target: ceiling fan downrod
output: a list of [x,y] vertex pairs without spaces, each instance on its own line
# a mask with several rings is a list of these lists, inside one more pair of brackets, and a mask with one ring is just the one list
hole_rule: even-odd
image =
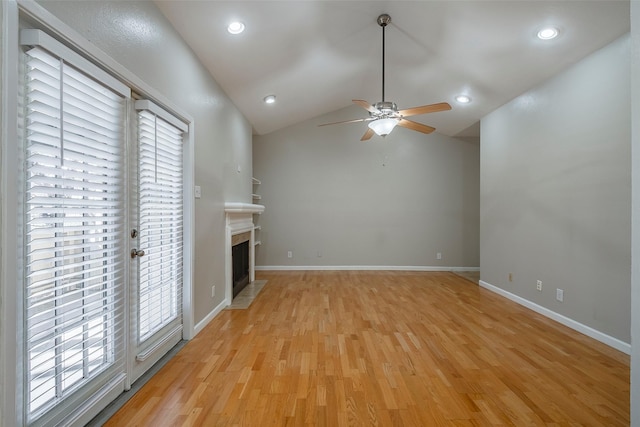
[[385,28],[391,21],[390,15],[386,14],[381,14],[377,19],[378,25],[382,27],[382,102],[385,103]]

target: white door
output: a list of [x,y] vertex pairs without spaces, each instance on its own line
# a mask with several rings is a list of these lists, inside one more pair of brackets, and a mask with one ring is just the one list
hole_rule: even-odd
[[132,315],[134,329],[131,333],[132,363],[132,382],[140,376],[182,338],[183,239],[183,134],[187,126],[149,101],[136,101],[137,128],[134,158],[136,169],[133,174],[136,187],[132,193],[130,242]]

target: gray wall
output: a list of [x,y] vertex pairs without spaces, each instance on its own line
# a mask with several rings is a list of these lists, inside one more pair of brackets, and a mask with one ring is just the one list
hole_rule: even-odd
[[[195,184],[202,186],[202,198],[195,201],[195,252],[194,323],[198,323],[222,301],[224,292],[217,292],[216,298],[211,298],[211,286],[215,284],[218,289],[224,289],[224,201],[251,202],[252,164],[251,126],[232,103],[153,3],[148,1],[85,2],[43,1],[42,5],[148,84],[195,119]],[[242,173],[236,172],[239,163]]]
[[[367,126],[362,123],[317,127],[321,123],[364,117],[368,114],[359,107],[353,106],[262,136],[254,136],[254,175],[263,182],[255,188],[267,210],[258,220],[263,229],[258,234],[263,244],[257,248],[256,261],[258,266],[454,266],[478,267],[479,263],[479,145],[433,133],[426,135],[401,128],[396,129],[384,139],[376,136],[368,142],[359,142]],[[417,117],[417,121],[429,122],[428,116]],[[293,259],[287,259],[287,251],[293,251]],[[436,260],[436,252],[442,252],[442,260]],[[455,114],[455,110],[436,114]]]
[[[629,36],[624,36],[538,87],[524,94],[490,114],[481,121],[481,204],[480,225],[481,279],[489,283],[625,342],[630,343],[631,144]],[[556,302],[556,288],[564,288],[564,303]],[[536,280],[543,280],[542,292],[536,291]],[[513,282],[508,281],[509,272],[513,274]]]
[[631,426],[640,427],[640,382],[640,3],[632,0],[631,5],[631,81],[632,89],[631,93],[632,101],[632,174],[632,258],[631,333],[632,352],[631,359]]

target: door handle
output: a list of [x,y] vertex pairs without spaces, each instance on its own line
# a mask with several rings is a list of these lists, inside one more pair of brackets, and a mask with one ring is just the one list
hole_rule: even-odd
[[130,253],[132,259],[137,257],[141,257],[145,255],[145,251],[144,250],[132,249]]

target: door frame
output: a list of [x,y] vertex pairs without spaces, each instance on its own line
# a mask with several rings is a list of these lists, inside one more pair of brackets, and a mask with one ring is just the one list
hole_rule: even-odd
[[18,234],[17,194],[15,190],[18,186],[18,149],[17,145],[18,131],[17,127],[18,117],[17,107],[19,78],[17,66],[10,68],[7,64],[18,64],[19,50],[18,8],[15,1],[1,1],[0,5],[2,40],[0,47],[2,57],[0,61],[2,96],[0,142],[1,165],[0,170],[0,196],[3,200],[0,204],[0,237],[1,241],[0,252],[0,298],[0,322],[3,326],[0,330],[0,382],[3,386],[0,390],[0,419],[15,420],[19,423],[23,423],[24,412],[17,409],[22,407],[22,389],[21,378],[23,361],[20,344],[16,346],[17,338],[22,335],[23,310],[18,286],[6,286],[18,283],[18,265],[16,269]]
[[[0,333],[0,383],[4,384],[0,391],[0,419],[13,420],[19,424],[24,424],[23,395],[24,375],[22,347],[20,342],[23,332],[23,308],[21,287],[7,284],[17,284],[19,279],[17,263],[23,258],[19,250],[18,197],[16,190],[19,186],[18,166],[19,154],[16,142],[18,137],[17,118],[19,45],[19,30],[21,19],[28,18],[34,25],[60,41],[72,46],[74,50],[129,86],[132,90],[159,105],[189,125],[188,132],[184,134],[184,166],[183,170],[184,198],[183,295],[183,318],[182,339],[188,340],[194,337],[193,289],[195,232],[194,191],[194,118],[162,94],[108,55],[54,15],[34,1],[26,0],[5,0],[0,2],[1,37],[0,54],[1,101],[0,160],[0,196],[2,200],[0,214],[0,298],[0,321],[3,327]],[[127,379],[132,374],[127,365]],[[16,331],[15,335],[7,331]]]

